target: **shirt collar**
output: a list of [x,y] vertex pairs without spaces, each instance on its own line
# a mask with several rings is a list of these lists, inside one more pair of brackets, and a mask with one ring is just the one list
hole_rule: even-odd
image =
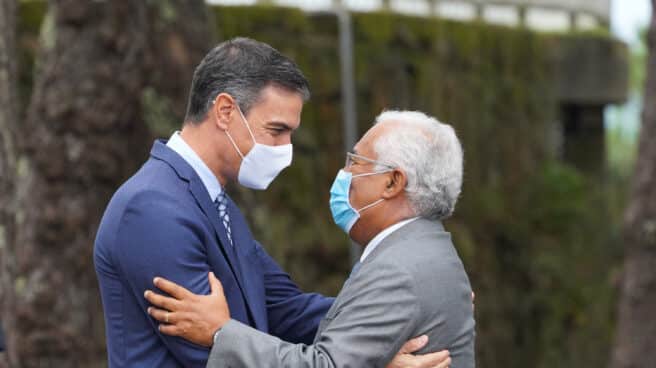
[[360,262],[363,262],[367,256],[369,256],[378,245],[388,236],[395,231],[407,224],[419,218],[420,217],[412,217],[414,218],[407,219],[390,226],[385,229],[377,234],[366,246],[360,259]]
[[204,185],[212,201],[222,192],[222,188],[218,180],[209,168],[198,155],[184,140],[181,136],[179,131],[175,131],[172,135],[166,145],[181,156],[194,170],[200,178]]

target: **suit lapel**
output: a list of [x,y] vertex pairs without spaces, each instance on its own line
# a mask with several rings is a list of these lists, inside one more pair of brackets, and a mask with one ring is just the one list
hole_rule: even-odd
[[190,190],[204,213],[210,220],[219,238],[222,252],[228,261],[235,277],[253,321],[254,327],[263,331],[268,331],[266,315],[258,312],[266,309],[261,297],[258,297],[256,288],[252,286],[257,284],[252,281],[253,273],[248,271],[253,265],[249,263],[245,250],[252,249],[247,242],[252,241],[252,237],[243,217],[234,203],[227,195],[232,234],[233,245],[230,245],[225,228],[220,220],[218,212],[213,203],[209,201],[209,197],[205,188],[201,181],[197,179],[190,182]]
[[265,291],[255,288],[259,283],[253,280],[255,273],[248,271],[255,266],[249,262],[249,258],[246,252],[253,249],[253,237],[246,222],[239,209],[229,196],[226,196],[228,203],[228,209],[231,221],[232,237],[235,250],[239,264],[239,268],[247,272],[242,274],[242,278],[246,300],[255,324],[255,327],[263,331],[267,331],[268,322],[265,314],[256,312],[266,310],[264,300],[257,296]]

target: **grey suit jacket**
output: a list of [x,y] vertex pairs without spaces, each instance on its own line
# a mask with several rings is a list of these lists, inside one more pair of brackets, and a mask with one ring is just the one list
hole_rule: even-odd
[[449,235],[440,222],[418,219],[400,228],[384,239],[364,261],[358,271],[347,280],[333,305],[319,326],[313,345],[291,344],[231,320],[218,332],[206,367],[255,367],[259,368],[298,367],[385,367],[405,342],[411,338],[424,334],[429,335],[429,343],[420,353],[449,349],[452,359],[451,368],[470,368],[475,366],[474,351],[475,326],[469,280]]

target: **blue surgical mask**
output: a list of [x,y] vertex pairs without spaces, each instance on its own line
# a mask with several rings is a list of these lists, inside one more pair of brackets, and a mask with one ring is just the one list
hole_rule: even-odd
[[352,178],[357,177],[381,174],[389,171],[369,173],[353,175],[349,172],[340,169],[330,190],[330,207],[334,222],[344,231],[349,234],[351,229],[360,217],[362,212],[384,201],[382,198],[357,210],[352,207],[349,200],[349,195]]

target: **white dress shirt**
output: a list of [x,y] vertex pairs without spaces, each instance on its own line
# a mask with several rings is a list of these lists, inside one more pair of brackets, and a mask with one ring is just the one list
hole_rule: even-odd
[[214,174],[198,155],[183,139],[179,133],[179,131],[174,132],[166,144],[166,145],[181,156],[194,170],[200,178],[204,185],[212,201],[215,201],[218,195],[223,191],[220,183]]
[[420,217],[414,217],[409,219],[404,220],[397,223],[388,227],[376,235],[367,245],[364,250],[362,256],[361,254],[360,262],[363,262],[368,255],[372,253],[375,248],[388,236],[395,231],[407,224],[419,218]]

